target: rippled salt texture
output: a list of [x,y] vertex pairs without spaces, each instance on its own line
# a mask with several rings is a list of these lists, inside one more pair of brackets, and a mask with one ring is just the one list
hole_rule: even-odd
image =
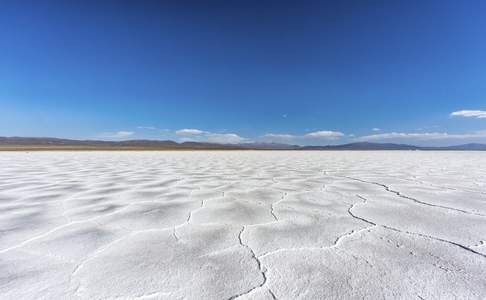
[[0,152],[0,299],[339,299],[486,299],[486,152],[325,152],[243,151],[185,152]]

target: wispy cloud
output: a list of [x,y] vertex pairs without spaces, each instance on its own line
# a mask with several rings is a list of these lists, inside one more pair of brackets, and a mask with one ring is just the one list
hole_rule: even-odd
[[108,138],[121,139],[129,137],[134,135],[136,133],[132,131],[118,131],[116,132],[104,132],[99,134],[98,137],[104,138]]
[[137,129],[148,130],[156,130],[157,128],[153,126],[138,126]]
[[226,144],[235,144],[239,143],[248,142],[249,140],[238,135],[234,133],[215,133],[198,129],[184,129],[176,130],[175,134],[181,137],[180,141],[191,141],[204,142]]
[[453,117],[460,117],[479,118],[486,118],[486,111],[478,110],[459,110],[461,111],[456,111],[451,113],[450,116]]
[[344,136],[345,135],[341,132],[335,131],[330,131],[325,130],[321,131],[317,131],[305,134],[305,137],[311,138],[326,139],[336,139]]
[[208,133],[208,132],[197,129],[181,129],[176,131],[176,134],[180,136],[193,136],[200,135]]
[[378,128],[374,127],[376,128],[372,128],[372,131],[376,132],[381,131],[381,130],[382,129]]
[[296,135],[284,133],[268,133],[260,137],[259,141],[268,142],[291,143],[303,144],[307,144],[310,142],[314,142],[317,140],[335,140],[345,136],[342,132],[325,130],[316,131],[305,134],[300,135]]
[[445,132],[439,132],[417,133],[406,133],[394,132],[362,136],[356,139],[363,141],[369,141],[392,140],[416,140],[420,141],[443,140],[452,140],[469,139],[486,138],[486,130],[468,133],[458,134],[453,134]]
[[207,135],[207,141],[213,143],[234,144],[240,143],[248,141],[248,139],[242,137],[236,134],[232,133],[218,134],[220,133],[210,133],[208,134]]

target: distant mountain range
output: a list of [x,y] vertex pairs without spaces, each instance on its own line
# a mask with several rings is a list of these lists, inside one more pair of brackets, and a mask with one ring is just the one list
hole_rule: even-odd
[[443,150],[480,151],[486,151],[486,144],[481,144],[473,143],[450,146],[435,147],[433,146],[418,146],[405,144],[383,143],[358,142],[356,143],[351,143],[339,145],[317,146],[304,146],[299,149],[306,150]]
[[197,150],[272,150],[321,150],[319,151],[332,150],[445,150],[468,151],[486,151],[486,144],[481,144],[473,143],[460,145],[440,147],[417,146],[404,144],[359,142],[338,145],[316,146],[303,146],[273,143],[253,143],[231,144],[223,144],[196,142],[187,142],[179,143],[169,140],[137,140],[115,141],[89,140],[79,140],[52,138],[22,137],[0,137],[0,150],[44,150],[48,149],[99,150],[176,150],[180,149]]

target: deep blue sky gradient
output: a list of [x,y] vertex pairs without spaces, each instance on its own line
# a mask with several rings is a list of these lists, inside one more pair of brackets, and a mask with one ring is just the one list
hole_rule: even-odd
[[[251,140],[258,140],[268,133],[291,134],[297,136],[320,130],[338,131],[346,135],[338,140],[318,139],[299,143],[327,144],[351,141],[358,136],[392,132],[406,133],[423,132],[465,134],[486,129],[486,118],[450,118],[450,112],[466,109],[486,110],[486,1],[366,1],[30,1],[0,1],[0,136],[51,136],[75,138],[103,138],[120,131],[134,132],[129,138],[178,138],[174,131],[184,128],[194,128],[213,133],[234,133]],[[416,143],[461,143],[463,138],[444,141],[412,141]],[[158,130],[139,129],[139,126],[152,126]],[[486,141],[480,137],[474,141]]]

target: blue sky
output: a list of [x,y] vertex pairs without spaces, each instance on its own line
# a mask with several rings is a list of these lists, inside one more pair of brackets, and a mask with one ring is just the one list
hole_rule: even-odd
[[87,139],[164,139],[224,142],[267,141],[303,144],[333,144],[357,141],[394,142],[435,145],[486,141],[486,1],[352,1],[41,1],[2,1],[0,13],[0,136],[47,136]]

